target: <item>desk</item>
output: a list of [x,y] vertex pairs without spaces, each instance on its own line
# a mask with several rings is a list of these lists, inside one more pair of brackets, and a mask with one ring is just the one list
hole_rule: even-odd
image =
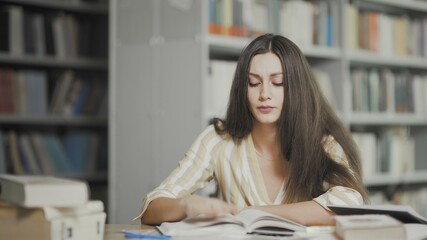
[[[125,238],[123,233],[120,231],[123,229],[130,230],[149,229],[153,228],[151,226],[143,225],[118,224],[117,224],[106,224],[104,234],[104,240],[130,240],[130,238]],[[209,236],[203,236],[203,240],[216,240],[220,239],[224,240],[224,239],[237,240],[276,240],[281,238],[264,237],[254,235],[236,236],[232,236],[224,238],[221,236],[220,238],[217,236],[211,235]],[[184,237],[173,237],[172,240],[201,240],[200,236],[188,236]],[[311,238],[311,240],[317,240],[315,239],[326,240],[336,240],[338,239],[330,235],[326,235],[320,238]]]
[[[104,234],[104,240],[128,240],[121,231],[122,229],[131,230],[148,229],[152,228],[151,226],[136,224],[137,225],[123,224],[106,224]],[[407,240],[422,240],[427,239],[427,225],[417,224],[405,224],[407,235]],[[232,237],[228,238],[234,240],[238,239],[253,240],[267,239],[271,240],[276,238],[266,238],[254,236],[247,235],[240,238]],[[321,237],[313,238],[310,240],[317,239],[323,239],[332,240],[339,239],[332,236],[325,235]],[[172,239],[176,240],[183,239],[187,240],[192,239],[196,239],[200,240],[200,237],[175,237]],[[213,239],[217,240],[219,236],[209,236],[202,239],[204,240]]]

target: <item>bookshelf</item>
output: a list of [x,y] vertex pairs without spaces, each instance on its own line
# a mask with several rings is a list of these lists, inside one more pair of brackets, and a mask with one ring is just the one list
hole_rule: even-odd
[[[146,1],[123,4],[116,0],[110,5],[111,21],[111,57],[110,61],[111,91],[111,114],[118,117],[110,117],[110,133],[115,136],[110,142],[110,219],[114,222],[125,222],[128,215],[136,215],[142,197],[161,182],[176,165],[197,135],[206,127],[208,119],[219,112],[212,110],[210,95],[214,90],[210,81],[211,60],[234,62],[253,36],[242,36],[241,31],[234,36],[209,32],[218,30],[216,26],[211,27],[210,23],[215,21],[210,9],[217,1],[169,2]],[[351,14],[362,12],[377,12],[395,17],[418,20],[427,18],[427,2],[413,0],[402,1],[394,0],[324,0],[319,8],[330,8],[333,21],[329,31],[316,37],[316,42],[311,42],[294,32],[282,30],[281,5],[286,3],[289,8],[299,4],[287,0],[247,1],[255,5],[264,5],[264,10],[257,10],[254,19],[266,18],[255,23],[254,30],[283,34],[298,39],[300,47],[312,66],[328,76],[335,108],[338,115],[352,132],[374,134],[377,141],[389,129],[397,128],[412,142],[414,171],[395,174],[380,173],[365,177],[365,184],[371,189],[388,190],[397,186],[426,186],[427,150],[427,114],[411,111],[399,112],[389,107],[387,111],[353,111],[353,97],[352,72],[356,69],[376,69],[380,72],[385,68],[397,73],[403,72],[412,75],[427,75],[427,56],[423,53],[407,53],[403,55],[387,52],[386,46],[380,45],[381,53],[365,48],[360,48],[353,32],[347,32],[355,23],[350,20]],[[299,19],[292,21],[303,30],[304,23]],[[130,183],[136,183],[133,190],[123,190]],[[123,107],[137,103],[139,107],[130,109]],[[354,10],[348,10],[350,4]]]
[[[92,192],[91,197],[102,200],[108,205],[107,193],[108,185],[108,158],[107,153],[108,131],[108,0],[65,0],[61,1],[49,0],[0,0],[0,14],[2,25],[0,29],[0,77],[2,96],[0,102],[0,136],[1,144],[0,171],[15,174],[34,174],[49,175],[84,180],[90,184]],[[58,162],[65,160],[65,164],[60,168]],[[17,150],[18,155],[11,154]]]
[[6,53],[0,53],[0,62],[1,64],[25,66],[37,67],[60,68],[76,69],[85,70],[90,70],[107,71],[108,61],[104,59],[92,59],[88,58],[68,59],[58,59],[54,57],[50,56],[12,56]]

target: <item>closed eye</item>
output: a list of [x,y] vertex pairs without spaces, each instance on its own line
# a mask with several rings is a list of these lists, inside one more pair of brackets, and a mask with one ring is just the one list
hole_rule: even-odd
[[253,83],[249,82],[248,85],[251,87],[255,87],[261,84],[259,82],[257,83]]

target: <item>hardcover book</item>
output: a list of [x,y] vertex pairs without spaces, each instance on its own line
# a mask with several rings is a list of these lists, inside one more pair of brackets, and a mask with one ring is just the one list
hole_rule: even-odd
[[406,235],[404,225],[399,221],[387,215],[373,214],[364,214],[362,215],[358,215],[336,216],[336,233],[341,239],[350,240],[364,239],[365,240],[402,240],[406,239]]
[[85,203],[89,200],[89,188],[86,182],[81,181],[45,176],[33,176],[0,174],[0,199],[3,199],[8,202],[22,206],[29,207],[42,207],[46,206],[57,207],[71,207],[81,205]]

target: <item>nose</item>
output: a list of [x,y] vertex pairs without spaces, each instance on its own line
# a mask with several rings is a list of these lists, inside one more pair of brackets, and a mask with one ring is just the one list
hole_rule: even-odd
[[261,101],[265,101],[271,99],[271,95],[270,88],[268,85],[269,84],[262,84],[261,88],[260,89],[259,100]]

